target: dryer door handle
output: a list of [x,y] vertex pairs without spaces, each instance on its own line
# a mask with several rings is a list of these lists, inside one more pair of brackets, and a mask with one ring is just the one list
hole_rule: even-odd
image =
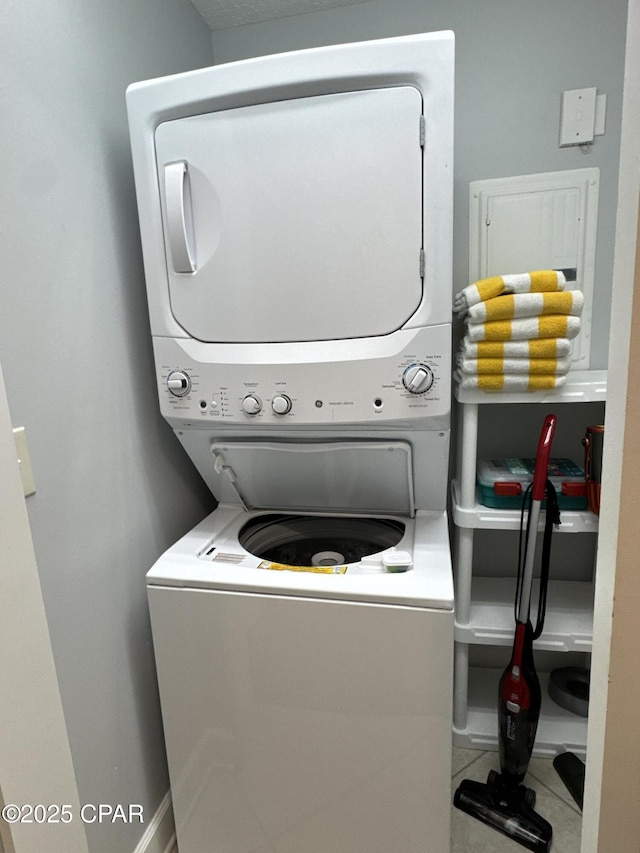
[[173,268],[176,273],[190,273],[196,270],[192,211],[188,164],[183,161],[165,164],[164,173],[165,202],[167,218],[167,232]]

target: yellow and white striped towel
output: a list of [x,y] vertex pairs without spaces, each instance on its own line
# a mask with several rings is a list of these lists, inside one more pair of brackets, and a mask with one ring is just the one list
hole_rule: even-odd
[[571,351],[571,342],[565,338],[543,338],[531,340],[515,341],[489,341],[471,342],[466,335],[460,343],[460,352],[467,359],[492,358],[538,358],[549,359],[562,358],[569,355]]
[[565,384],[566,376],[550,374],[546,375],[537,374],[523,375],[501,374],[493,375],[465,376],[456,371],[454,377],[462,389],[479,390],[490,392],[509,392],[514,393],[544,390],[550,390],[561,387]]
[[579,334],[581,322],[579,317],[566,315],[548,315],[550,316],[530,317],[508,320],[499,320],[483,323],[472,323],[467,326],[466,335],[469,342],[488,341],[521,341],[542,338],[560,338],[573,339]]
[[534,359],[524,358],[489,358],[469,359],[458,353],[456,357],[457,368],[461,374],[473,376],[507,374],[518,375],[522,374],[537,375],[565,375],[569,372],[571,365],[570,358],[557,359],[553,358]]
[[454,297],[454,312],[463,313],[471,306],[495,297],[505,294],[562,291],[566,283],[565,275],[561,271],[547,270],[541,270],[532,272],[490,277],[480,280],[467,286]]
[[499,320],[555,315],[569,315],[579,317],[583,311],[584,299],[582,292],[578,290],[560,292],[516,294],[504,295],[482,302],[470,307],[465,318],[469,324],[491,322]]

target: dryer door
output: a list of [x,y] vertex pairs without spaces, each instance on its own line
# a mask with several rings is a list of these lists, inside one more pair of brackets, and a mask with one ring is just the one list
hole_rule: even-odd
[[158,126],[155,137],[171,311],[188,335],[209,342],[274,342],[328,340],[383,335],[400,328],[419,306],[423,294],[420,267],[422,240],[422,149],[420,140],[421,94],[411,85],[266,103],[166,122]]

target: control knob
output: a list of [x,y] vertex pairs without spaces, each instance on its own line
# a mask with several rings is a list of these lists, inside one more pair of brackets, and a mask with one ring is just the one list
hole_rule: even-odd
[[421,364],[413,364],[404,371],[403,378],[403,383],[407,391],[413,394],[421,394],[430,389],[434,381],[434,376],[432,370],[427,365]]
[[262,404],[260,400],[257,396],[250,394],[245,397],[242,402],[242,408],[245,413],[249,415],[257,415],[262,409]]
[[290,398],[284,394],[280,394],[273,397],[271,405],[274,413],[280,415],[284,415],[290,412],[292,407],[292,403]]
[[169,373],[167,380],[167,387],[171,394],[178,397],[182,397],[188,394],[191,389],[191,378],[183,371],[176,370]]

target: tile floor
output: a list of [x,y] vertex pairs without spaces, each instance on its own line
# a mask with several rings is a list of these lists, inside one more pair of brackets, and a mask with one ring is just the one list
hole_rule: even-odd
[[[537,791],[536,810],[552,824],[554,833],[551,853],[580,853],[581,814],[579,809],[553,767],[551,759],[532,758],[525,784]],[[521,853],[525,848],[452,806],[452,836],[451,853]],[[482,752],[474,750],[454,748],[453,761],[452,796],[460,781],[465,778],[485,781],[490,769],[498,769],[498,757],[496,752]],[[178,853],[177,847],[170,847],[165,853]]]
[[[551,823],[554,831],[552,853],[580,853],[581,812],[553,767],[551,759],[532,758],[525,783],[536,791],[536,810]],[[525,848],[456,808],[452,807],[452,842],[451,853],[517,853]],[[464,777],[484,782],[491,769],[498,769],[498,753],[454,748],[452,793],[456,788]]]

